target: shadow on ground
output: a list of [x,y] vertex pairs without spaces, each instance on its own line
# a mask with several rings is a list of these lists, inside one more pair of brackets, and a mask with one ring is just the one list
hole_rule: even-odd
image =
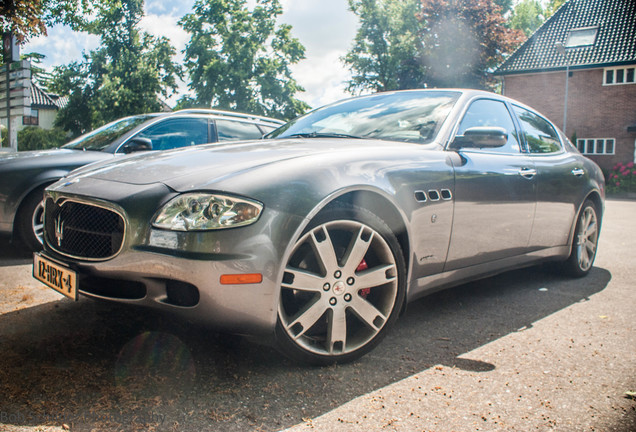
[[0,413],[3,423],[19,425],[67,424],[74,430],[148,430],[213,431],[277,430],[319,415],[362,395],[438,364],[479,372],[495,369],[496,365],[457,357],[489,342],[532,325],[537,321],[603,290],[611,278],[609,271],[595,267],[587,278],[572,280],[542,268],[531,268],[504,274],[437,293],[413,303],[388,336],[374,351],[355,363],[324,368],[311,368],[292,363],[269,347],[236,337],[229,337],[147,310],[85,300],[76,303],[64,300],[0,316],[0,395]]
[[0,238],[0,267],[19,265],[23,265],[32,262],[32,252],[28,250],[23,246],[17,243],[12,243],[9,237],[2,235]]

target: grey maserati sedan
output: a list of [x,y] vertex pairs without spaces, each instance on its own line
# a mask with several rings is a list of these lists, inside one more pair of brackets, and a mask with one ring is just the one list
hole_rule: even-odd
[[0,234],[5,234],[33,251],[42,249],[43,212],[42,199],[44,189],[76,168],[95,162],[109,160],[139,151],[162,150],[213,142],[260,138],[264,134],[270,132],[284,123],[275,119],[225,111],[201,109],[179,110],[181,111],[137,115],[119,119],[81,136],[58,149],[9,153],[0,153]]
[[590,271],[595,257],[604,206],[604,180],[599,167],[579,153],[551,121],[522,103],[484,91],[447,89],[379,93],[337,102],[295,119],[260,140],[227,145],[203,145],[182,150],[145,154],[83,168],[47,188],[45,195],[44,253],[34,255],[34,277],[72,299],[83,296],[151,307],[226,331],[257,336],[276,345],[283,353],[299,361],[320,365],[354,360],[371,350],[387,333],[408,302],[439,289],[516,268],[554,260],[571,276],[582,277]]

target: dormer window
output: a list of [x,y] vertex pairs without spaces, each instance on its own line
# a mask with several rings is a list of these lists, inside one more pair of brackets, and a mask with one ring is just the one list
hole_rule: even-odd
[[578,28],[570,30],[565,45],[566,48],[575,48],[589,46],[594,45],[598,31],[598,27],[590,27]]

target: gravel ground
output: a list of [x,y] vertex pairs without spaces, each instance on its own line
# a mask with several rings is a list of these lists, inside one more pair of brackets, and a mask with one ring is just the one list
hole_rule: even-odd
[[203,431],[289,430],[346,431],[457,431],[480,430],[636,431],[636,401],[625,394],[636,389],[636,301],[633,290],[633,273],[635,269],[636,201],[609,200],[596,266],[587,278],[572,281],[543,266],[511,272],[441,292],[411,304],[387,339],[375,350],[356,363],[325,368],[311,368],[293,364],[267,346],[239,338],[226,336],[145,310],[85,300],[74,303],[45,288],[30,277],[29,255],[0,242],[0,429],[4,431],[118,430]]

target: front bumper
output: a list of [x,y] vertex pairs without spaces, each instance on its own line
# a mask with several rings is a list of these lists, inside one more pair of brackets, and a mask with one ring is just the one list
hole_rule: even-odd
[[[296,230],[302,222],[302,218],[265,208],[258,222],[246,227],[198,232],[175,232],[151,228],[150,221],[158,206],[143,210],[139,209],[139,200],[117,202],[109,201],[109,206],[117,208],[126,219],[126,239],[120,252],[112,258],[104,260],[87,260],[66,256],[45,245],[45,255],[77,272],[80,294],[94,298],[145,306],[179,315],[186,319],[234,333],[257,335],[271,334],[276,323],[277,313],[285,250]],[[221,284],[221,275],[261,274],[261,283]],[[50,192],[53,198],[78,196]],[[80,196],[84,202],[91,202],[86,196]],[[95,200],[102,207],[105,200]]]

